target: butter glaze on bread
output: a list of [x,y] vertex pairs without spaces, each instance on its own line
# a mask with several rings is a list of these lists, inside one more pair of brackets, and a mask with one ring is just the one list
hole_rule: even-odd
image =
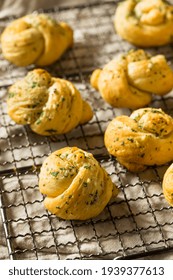
[[8,60],[14,64],[18,66],[26,66],[32,64],[39,66],[44,66],[49,65],[53,63],[60,58],[65,51],[73,45],[73,31],[67,23],[63,22],[57,22],[45,14],[30,14],[18,19],[13,21],[6,27],[1,36],[1,43],[3,56]]
[[52,153],[44,162],[41,168],[39,184],[40,192],[45,195],[44,204],[47,209],[52,213],[63,219],[85,220],[96,216],[101,213],[113,195],[115,197],[118,193],[117,187],[112,183],[111,179],[105,170],[97,161],[92,154],[75,147],[66,147]]
[[150,103],[152,99],[152,95],[158,95],[162,96],[166,94],[173,89],[173,72],[165,57],[162,55],[158,55],[152,56],[140,49],[141,50],[132,50],[125,54],[121,54],[104,66],[103,69],[97,69],[92,73],[90,81],[92,86],[99,91],[104,100],[112,106],[125,108],[136,109],[144,107]]
[[135,111],[129,116],[122,115],[115,118],[110,122],[105,132],[105,145],[108,151],[111,155],[115,156],[117,160],[129,170],[129,171],[136,172],[144,170],[147,166],[160,165],[164,164],[173,160],[173,118],[165,113],[161,109],[151,108],[143,108]]
[[13,84],[9,89],[7,102],[9,115],[16,123],[25,125],[26,124],[30,125],[31,129],[35,132],[42,135],[62,134],[70,131],[78,125],[86,123],[93,117],[93,113],[91,107],[86,101],[82,99],[80,92],[77,89],[71,82],[63,79],[53,77],[46,71],[42,69],[36,69],[31,71],[22,79]]
[[172,43],[173,33],[173,6],[168,4],[166,1],[158,0],[140,0],[142,1],[134,0],[127,0],[120,3],[117,8],[114,19],[115,30],[122,38],[139,47],[149,47],[160,46]]

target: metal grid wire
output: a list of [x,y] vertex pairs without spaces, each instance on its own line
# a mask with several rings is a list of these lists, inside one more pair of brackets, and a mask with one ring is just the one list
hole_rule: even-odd
[[[0,112],[1,116],[0,137],[0,206],[9,255],[9,259],[104,259],[141,257],[157,252],[164,252],[173,249],[173,210],[164,199],[161,186],[163,175],[169,165],[150,168],[139,174],[132,174],[125,169],[113,158],[108,155],[104,145],[103,137],[105,129],[112,118],[121,114],[131,114],[129,109],[114,109],[104,102],[98,93],[89,86],[89,76],[94,69],[102,66],[120,52],[129,50],[132,46],[116,35],[112,23],[117,1],[106,1],[108,2],[82,5],[71,8],[55,8],[45,11],[57,20],[67,21],[74,29],[75,42],[74,47],[65,54],[60,61],[49,67],[45,68],[53,75],[69,79],[75,84],[84,98],[89,101],[94,110],[94,117],[89,123],[78,127],[66,135],[47,137],[37,135],[31,131],[29,127],[15,124],[8,116],[6,110],[6,99],[8,86],[27,73],[26,72],[34,67],[18,68],[10,64],[1,57],[0,74]],[[67,145],[76,146],[93,153],[110,175],[112,179],[120,189],[120,193],[116,199],[112,199],[103,212],[96,218],[85,221],[64,221],[49,213],[43,206],[43,198],[38,189],[38,182],[39,168],[45,158],[52,152]],[[150,106],[155,107],[160,107],[172,116],[173,110],[173,94],[171,93],[163,97],[155,97]],[[160,48],[148,49],[153,53],[164,53],[168,60],[173,61],[173,49],[170,45]],[[1,29],[13,19],[7,17],[6,21],[0,22]]]

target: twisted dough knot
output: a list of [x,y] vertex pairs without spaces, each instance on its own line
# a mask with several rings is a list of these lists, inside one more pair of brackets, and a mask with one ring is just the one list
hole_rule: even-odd
[[26,66],[33,63],[37,65],[42,66],[51,64],[57,60],[65,52],[67,48],[71,47],[73,43],[73,32],[71,28],[66,23],[62,22],[58,23],[45,14],[31,14],[18,19],[12,22],[4,31],[1,36],[2,51],[5,58],[18,66]]
[[110,154],[116,157],[119,162],[123,165],[129,170],[135,172],[143,170],[148,166],[157,165],[161,165],[173,160],[173,151],[172,147],[173,143],[173,120],[170,116],[165,113],[160,109],[148,108],[140,109],[133,112],[130,117],[126,116],[119,116],[112,120],[108,126],[105,133],[105,144]]
[[164,174],[162,186],[163,188],[163,193],[165,198],[170,205],[173,206],[173,164],[171,164]]
[[143,107],[151,102],[152,97],[152,93],[159,95],[163,95],[169,92],[173,87],[173,72],[163,55],[157,55],[152,57],[141,49],[136,51],[132,50],[125,55],[120,55],[115,59],[111,61],[102,69],[97,69],[92,73],[91,78],[91,85],[98,90],[99,90],[102,96],[108,103],[114,107],[125,107],[135,109]]
[[18,81],[9,88],[9,93],[7,101],[8,109],[8,113],[15,122],[19,124],[29,124],[32,130],[37,133],[43,135],[60,134],[67,133],[79,124],[84,124],[92,118],[93,114],[92,110],[89,104],[81,98],[80,93],[71,82],[62,79],[51,77],[47,71],[41,69],[37,69],[29,72],[22,80]]
[[115,28],[118,34],[123,38],[135,45],[144,47],[165,45],[172,42],[173,30],[173,6],[171,6],[164,1],[160,0],[140,0],[142,1],[134,0],[126,0],[119,5],[116,11],[114,20]]
[[65,147],[51,154],[44,162],[41,168],[39,184],[40,192],[46,195],[44,202],[46,208],[52,213],[64,219],[72,219],[85,220],[97,216],[105,207],[112,196],[114,190],[114,195],[118,195],[118,191],[112,182],[106,171],[102,168],[93,155],[76,147]]

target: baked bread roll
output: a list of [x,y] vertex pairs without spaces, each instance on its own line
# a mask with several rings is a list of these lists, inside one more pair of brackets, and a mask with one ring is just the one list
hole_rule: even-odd
[[152,94],[160,95],[164,95],[170,91],[173,87],[173,72],[171,68],[168,64],[164,56],[162,55],[151,56],[142,50],[132,50],[126,54],[121,54],[116,58],[105,65],[103,69],[97,69],[92,73],[91,77],[90,82],[93,87],[100,92],[105,101],[109,103],[112,107],[124,107],[132,109],[137,109],[145,106],[150,103],[152,98]]
[[75,87],[72,83],[66,80],[52,77],[47,71],[40,69],[31,70],[22,80],[16,82],[10,87],[7,102],[9,116],[18,124],[29,124],[32,130],[37,133],[43,135],[62,134],[68,132],[78,125],[86,123],[92,118],[93,114],[92,110],[89,104],[81,98],[80,92]]
[[173,30],[173,6],[169,5],[166,1],[158,0],[143,0],[139,1],[135,0],[126,0],[119,4],[116,10],[114,21],[115,28],[117,33],[124,39],[137,46],[143,47],[158,46],[164,45],[172,42]]
[[171,164],[164,174],[162,186],[163,188],[163,193],[165,198],[170,205],[173,206],[173,164]]
[[143,171],[147,166],[161,165],[173,160],[173,118],[165,113],[161,109],[149,108],[142,108],[144,109],[139,109],[133,112],[130,117],[122,115],[115,118],[110,122],[105,132],[105,145],[109,153],[117,158],[117,160],[129,170],[133,172]]
[[102,168],[93,155],[76,147],[66,147],[52,153],[44,162],[41,168],[39,179],[39,186],[40,192],[46,196],[44,200],[45,209],[46,208],[52,213],[63,219],[85,220],[97,216],[105,207],[113,195],[115,196],[118,194],[118,190],[111,180],[106,171]]
[[72,47],[73,41],[73,32],[70,26],[63,22],[58,23],[47,15],[43,14],[31,14],[18,19],[10,23],[10,25],[6,27],[1,36],[2,53],[5,58],[14,64],[18,66],[26,66],[31,64],[35,64],[41,66],[49,65],[51,64],[61,57],[62,54],[70,47]]

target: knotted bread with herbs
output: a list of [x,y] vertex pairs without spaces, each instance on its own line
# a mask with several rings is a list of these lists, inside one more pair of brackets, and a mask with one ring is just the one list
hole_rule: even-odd
[[152,108],[143,108],[135,111],[129,116],[122,115],[115,118],[110,122],[105,132],[105,145],[108,151],[111,155],[115,156],[117,160],[129,170],[135,172],[144,170],[147,166],[160,165],[164,164],[173,160],[173,118],[164,112],[160,109]]
[[83,100],[80,93],[74,85],[69,81],[62,79],[53,77],[46,71],[42,69],[36,69],[29,72],[23,79],[16,82],[10,87],[7,102],[7,108],[9,116],[18,124],[29,125],[34,132],[43,135],[62,134],[70,131],[78,125],[88,122],[93,116],[92,110],[89,104]]
[[134,0],[126,0],[119,4],[116,10],[114,21],[115,28],[117,33],[124,39],[137,46],[143,47],[158,46],[164,45],[172,42],[173,38],[173,6],[165,1],[159,0],[140,0],[142,1]]
[[163,184],[162,182],[163,192],[164,196],[168,203],[172,206],[173,206],[173,164],[171,164],[166,171],[163,178]]
[[116,196],[118,194],[118,190],[105,170],[92,155],[92,154],[76,147],[66,147],[52,153],[44,162],[41,168],[39,179],[39,188],[41,193],[45,195],[44,204],[46,209],[47,209],[52,213],[63,219],[85,220],[96,216],[100,214],[110,200],[112,196]]
[[126,54],[122,54],[118,56],[105,65],[103,69],[97,69],[92,73],[90,81],[91,85],[97,90],[98,90],[105,101],[114,107],[124,107],[132,109],[137,109],[145,106],[151,102],[152,98],[152,94],[154,94],[162,96],[168,93],[173,87],[173,72],[165,57],[163,55],[159,55],[151,56],[143,50],[131,50]]
[[70,47],[72,47],[73,43],[73,31],[67,23],[63,22],[56,22],[55,20],[44,14],[30,14],[18,19],[13,21],[6,27],[1,36],[1,43],[3,56],[8,60],[14,64],[18,66],[26,66],[31,64],[35,64],[41,66],[49,65],[53,63],[60,58],[63,53]]

